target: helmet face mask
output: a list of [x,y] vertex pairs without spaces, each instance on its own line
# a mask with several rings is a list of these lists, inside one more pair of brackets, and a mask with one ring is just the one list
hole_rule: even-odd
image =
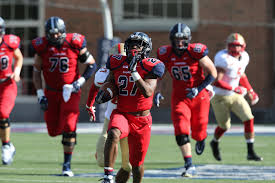
[[51,17],[46,21],[45,26],[45,32],[47,40],[53,45],[56,46],[62,45],[66,37],[66,27],[64,22],[61,18],[57,17]]
[[151,38],[146,34],[142,32],[135,32],[129,36],[126,40],[125,43],[125,47],[127,56],[128,56],[132,57],[134,53],[135,54],[138,53],[143,58],[149,57],[150,53],[152,49],[152,45]]
[[5,22],[0,16],[0,37],[4,36],[5,32]]
[[238,33],[233,33],[228,36],[226,41],[228,53],[233,56],[235,57],[236,56],[240,56],[243,51],[245,50],[246,46],[245,40],[244,39],[242,35]]
[[177,51],[184,51],[188,46],[190,42],[192,37],[191,36],[191,31],[189,27],[185,24],[181,23],[178,23],[172,27],[170,31],[169,36],[173,49]]

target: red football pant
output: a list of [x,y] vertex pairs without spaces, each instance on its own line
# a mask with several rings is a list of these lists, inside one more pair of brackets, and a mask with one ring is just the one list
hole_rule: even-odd
[[5,119],[9,118],[9,116],[15,104],[15,100],[17,95],[17,87],[16,83],[13,79],[9,79],[9,80],[2,83],[0,83],[0,119]]
[[191,136],[194,140],[199,141],[204,140],[207,136],[207,130],[208,120],[210,105],[210,98],[208,93],[204,88],[194,99],[175,97],[172,98],[172,119],[174,127],[174,130],[175,136],[184,134],[189,135],[190,135],[190,128],[192,132]]
[[44,118],[46,122],[49,136],[56,136],[61,134],[64,132],[72,132],[76,131],[76,127],[78,120],[79,113],[79,108],[80,98],[81,92],[71,94],[71,97],[67,103],[65,103],[63,98],[62,96],[62,92],[52,91],[46,90],[45,93],[46,98],[47,96],[48,102],[48,109],[44,114]]
[[121,134],[120,139],[121,139],[128,136],[129,154],[129,160],[131,164],[133,167],[137,167],[143,164],[149,146],[151,134],[152,117],[151,115],[139,117],[131,115],[126,113],[120,112],[116,109],[112,112],[108,129],[114,128],[118,128],[121,132]]

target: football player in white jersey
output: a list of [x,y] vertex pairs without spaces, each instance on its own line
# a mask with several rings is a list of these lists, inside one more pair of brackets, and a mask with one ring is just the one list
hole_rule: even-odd
[[[90,117],[90,121],[95,121],[95,107],[93,106],[95,101],[95,98],[97,94],[99,89],[103,84],[108,76],[110,71],[104,66],[97,71],[94,78],[94,82],[91,87],[89,92],[89,96],[86,104],[86,108],[88,112]],[[103,128],[101,133],[98,139],[96,147],[96,157],[98,166],[103,167],[104,167],[104,150],[105,144],[107,137],[107,131],[111,114],[114,109],[116,109],[116,99],[115,99],[108,101],[107,106]],[[122,166],[118,172],[116,176],[116,180],[118,178],[124,182],[128,182],[127,181],[130,177],[130,173],[132,168],[130,163],[129,162],[129,157],[128,138],[126,137],[120,140],[120,145],[122,161]],[[113,46],[109,52],[109,55],[116,55],[120,54],[122,55],[126,55],[124,48],[124,43],[119,43],[114,46]]]
[[217,79],[214,86],[215,95],[211,101],[211,103],[218,125],[215,130],[214,137],[210,144],[212,151],[213,155],[217,161],[221,161],[221,157],[219,149],[219,145],[220,139],[226,131],[230,128],[231,124],[230,112],[232,112],[238,116],[243,122],[244,126],[244,136],[246,140],[247,146],[247,160],[261,161],[264,159],[257,155],[254,150],[253,146],[254,142],[254,117],[251,110],[250,106],[244,97],[247,93],[250,99],[251,105],[255,105],[259,100],[259,98],[252,88],[245,73],[245,69],[249,62],[249,55],[245,50],[246,44],[244,39],[242,35],[238,33],[233,33],[228,36],[226,43],[228,47],[220,51],[216,54],[214,60],[218,73]]

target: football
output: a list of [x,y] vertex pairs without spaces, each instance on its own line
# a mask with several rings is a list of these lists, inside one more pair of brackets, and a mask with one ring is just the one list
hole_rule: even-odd
[[95,100],[98,104],[104,103],[112,99],[118,95],[118,88],[114,83],[110,82],[107,82],[103,84],[100,88]]

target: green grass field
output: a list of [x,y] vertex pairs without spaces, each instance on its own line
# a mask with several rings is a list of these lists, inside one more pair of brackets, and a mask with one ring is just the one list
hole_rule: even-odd
[[[60,142],[62,137],[51,138],[45,133],[12,133],[12,141],[16,148],[16,153],[14,163],[9,166],[0,165],[0,183],[17,183],[21,182],[36,183],[46,182],[55,183],[63,182],[84,183],[93,182],[97,183],[101,177],[66,177],[58,176],[61,172],[63,157],[63,151]],[[237,165],[260,166],[275,166],[275,150],[274,136],[256,136],[255,147],[257,153],[264,157],[264,161],[260,162],[252,162],[246,160],[246,145],[242,136],[224,136],[221,145],[223,162],[217,162],[212,156],[209,144],[212,136],[207,137],[207,145],[204,154],[198,157],[193,151],[193,163],[196,165],[210,164],[225,165]],[[151,142],[146,158],[145,163],[145,169],[154,169],[175,168],[182,167],[184,164],[180,152],[172,135],[152,135]],[[98,136],[97,134],[78,134],[78,143],[73,154],[72,169],[75,174],[94,173],[102,173],[103,169],[97,166],[94,158],[96,141]],[[229,182],[252,183],[261,183],[264,181],[246,180],[236,180],[224,179],[216,180],[198,179],[184,178],[168,179],[144,178],[143,183],[169,183],[167,182],[178,183],[182,182],[191,183],[197,183],[201,182],[206,183],[219,182],[231,183]],[[116,165],[116,171],[120,166],[120,153]],[[275,180],[265,181],[263,182],[275,182]],[[191,145],[195,145],[194,140]]]

